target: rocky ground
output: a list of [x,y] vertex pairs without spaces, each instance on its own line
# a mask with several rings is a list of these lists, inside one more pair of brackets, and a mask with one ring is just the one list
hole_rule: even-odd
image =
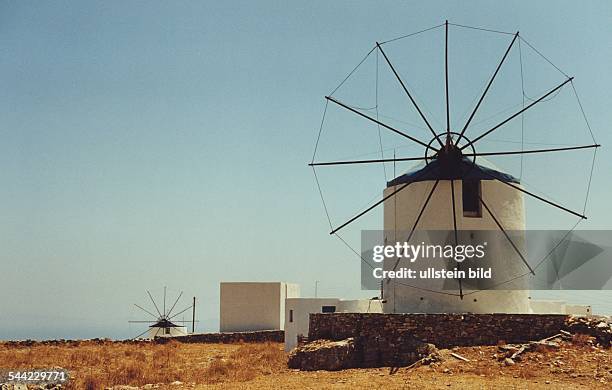
[[334,371],[301,371],[287,367],[287,357],[280,343],[242,344],[177,344],[157,345],[153,343],[120,344],[111,342],[83,343],[72,345],[32,345],[28,346],[0,345],[0,368],[13,367],[17,368],[62,366],[74,374],[73,383],[63,388],[88,389],[197,389],[220,388],[262,389],[273,388],[388,388],[427,389],[610,389],[612,385],[612,350],[599,346],[593,336],[575,335],[544,342],[540,345],[508,345],[477,347],[466,347],[436,351],[440,358],[413,367],[353,369]]

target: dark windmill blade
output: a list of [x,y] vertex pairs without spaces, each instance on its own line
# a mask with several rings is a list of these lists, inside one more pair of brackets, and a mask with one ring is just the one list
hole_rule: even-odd
[[[439,183],[438,179],[434,184],[429,193],[425,202],[420,210],[420,211],[408,236],[405,242],[409,242],[413,235],[424,212],[427,207],[428,204]],[[395,271],[399,265],[400,259],[398,259],[395,264],[393,268],[393,271]],[[391,279],[387,278],[387,283],[389,283]]]
[[433,135],[440,145],[440,147],[444,147],[444,145],[427,119],[413,97],[408,90],[386,54],[383,50],[380,44],[377,41],[376,45],[378,49],[383,56],[399,83],[401,84],[402,88],[408,97],[414,107],[418,112],[420,116],[427,126]]
[[427,157],[410,157],[406,158],[395,158],[383,159],[361,160],[335,161],[329,162],[313,162],[308,164],[308,166],[321,166],[344,165],[360,164],[383,163],[390,162],[413,161],[422,161],[427,159]]
[[354,113],[379,125],[391,131],[404,137],[425,147],[429,149],[437,150],[429,145],[421,141],[416,138],[409,135],[388,125],[369,116],[362,113],[330,96],[325,96],[326,99],[333,102],[338,105]]
[[524,256],[510,237],[504,228],[496,217],[484,201],[480,195],[477,195],[481,203],[492,218],[500,230],[504,235],[512,247],[516,252],[527,267],[532,275],[536,275],[531,265],[527,261]]
[[[453,226],[453,234],[455,248],[458,244],[458,237],[457,226],[456,211],[455,192],[454,179],[450,179],[451,189],[451,200],[452,204]],[[463,299],[463,285],[462,278],[459,278],[458,281],[460,296],[461,299]],[[458,269],[461,270],[461,263],[458,264]]]
[[[401,191],[408,187],[412,183],[405,183],[393,190],[393,192],[385,196],[379,201],[374,204],[350,219],[334,229],[333,228],[329,235],[336,234],[340,230],[358,219],[364,215],[368,213],[387,200],[397,195]],[[422,172],[420,176],[424,175],[426,172]],[[415,179],[419,177],[418,175]]]
[[478,141],[499,128],[504,125],[542,101],[546,98],[554,93],[573,80],[573,77],[570,77],[563,82],[540,97],[531,103],[527,106],[515,113],[506,119],[472,140],[465,145],[460,148],[462,150]]
[[484,174],[496,180],[521,192],[550,205],[554,207],[581,218],[583,219],[587,219],[586,216],[556,203],[546,199],[542,197],[524,189],[510,182],[499,177],[496,177],[485,171]]
[[455,144],[455,146],[458,146],[459,139],[464,135],[470,123],[474,117],[485,97],[488,91],[496,77],[498,73],[501,68],[518,36],[520,34],[517,32],[511,42],[496,69],[488,83],[484,91],[475,107],[460,133],[460,135]]
[[166,317],[166,291],[167,287],[165,286],[164,285],[163,302],[163,316]]
[[160,317],[164,317],[163,316],[161,313],[150,292],[147,289],[147,293],[155,308]]
[[134,304],[134,306],[135,306],[147,313],[151,315],[152,317],[157,318],[157,316],[149,311],[145,309],[137,304]]
[[183,313],[190,309],[192,309],[193,305],[191,305],[189,306],[183,310],[173,315],[172,317],[171,317],[167,319],[170,320]]
[[172,306],[171,307],[167,314],[167,316],[170,316],[174,308],[180,299],[183,294],[183,292],[182,290]]
[[138,335],[132,338],[131,340],[135,340],[139,338],[148,332],[149,332],[149,329],[146,330]]
[[598,148],[602,146],[599,144],[588,145],[567,147],[556,148],[542,149],[531,150],[511,151],[484,152],[482,153],[472,153],[464,154],[464,156],[473,157],[478,157],[500,155],[513,155],[522,154],[545,153],[563,151],[578,150],[594,148]]
[[449,98],[449,86],[448,63],[448,19],[445,22],[445,86],[446,108],[446,124],[447,140],[451,136],[450,131],[450,121]]

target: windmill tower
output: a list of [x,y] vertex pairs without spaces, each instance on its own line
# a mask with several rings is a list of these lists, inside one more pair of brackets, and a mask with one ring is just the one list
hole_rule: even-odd
[[[401,175],[390,181],[384,191],[384,217],[385,243],[410,242],[419,243],[428,241],[419,232],[437,231],[450,232],[449,243],[465,244],[469,241],[478,242],[478,231],[485,231],[484,237],[489,237],[487,252],[488,265],[495,271],[503,270],[504,275],[497,275],[493,283],[506,281],[509,277],[522,273],[526,264],[515,260],[524,253],[524,241],[520,237],[508,238],[508,242],[497,242],[489,238],[502,238],[500,234],[486,234],[500,229],[523,232],[525,228],[524,204],[523,193],[501,182],[520,185],[519,181],[512,176],[469,160],[449,138],[448,144],[426,166]],[[514,283],[511,290],[496,290],[481,291],[472,297],[469,293],[475,290],[463,281],[427,280],[427,289],[416,289],[395,279],[383,280],[385,295],[384,312],[440,313],[446,312],[501,313],[526,313],[530,312],[528,287],[525,279]],[[411,266],[410,262],[405,260],[389,259],[384,262],[384,270],[394,271],[404,266]],[[451,261],[450,267],[460,268],[462,264]],[[421,204],[414,200],[426,200]],[[454,238],[452,232],[457,232]]]

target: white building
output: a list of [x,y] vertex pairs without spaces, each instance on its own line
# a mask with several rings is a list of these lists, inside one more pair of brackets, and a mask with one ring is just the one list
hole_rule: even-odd
[[309,326],[309,317],[311,313],[341,312],[362,313],[382,313],[382,304],[380,300],[375,299],[345,300],[337,298],[287,298],[285,308],[285,350],[289,351],[297,345],[297,336],[308,336]]
[[270,330],[283,330],[285,326],[285,302],[286,298],[300,297],[299,285],[282,282],[220,282],[220,332],[227,332]]

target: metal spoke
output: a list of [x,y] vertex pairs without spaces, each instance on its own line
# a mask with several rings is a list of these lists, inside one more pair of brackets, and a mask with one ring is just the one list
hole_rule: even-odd
[[499,71],[507,56],[520,33],[517,32],[511,42],[503,56],[494,73],[488,83],[484,91],[475,107],[463,128],[460,133],[460,135],[457,139],[457,143],[456,142],[455,147],[464,134],[467,128],[474,117],[479,107],[482,102]]
[[325,96],[326,99],[335,103],[340,106],[365,118],[398,134],[403,136],[429,149],[437,151],[438,150],[429,145],[403,132],[381,122],[369,116],[362,113],[330,96]]
[[[411,181],[413,182],[406,183],[402,186],[396,189],[390,194],[386,196],[381,200],[376,203],[338,227],[338,228],[332,230],[329,234],[334,234],[338,232],[338,231],[354,221],[370,211],[382,203],[386,200],[390,198],[409,186],[415,181]],[[416,181],[426,173],[422,171],[413,179]],[[423,211],[422,209],[421,215]],[[431,193],[430,196],[431,198]]]
[[160,317],[164,317],[163,316],[160,312],[150,292],[147,289],[147,293],[153,304]]
[[353,217],[338,227],[334,229],[330,232],[330,235],[337,233],[340,230],[356,220],[370,211],[382,203],[389,198],[393,196],[409,186],[412,183],[407,183],[395,190],[390,194],[386,196],[381,200],[377,202],[362,212]]
[[484,171],[481,172],[486,175],[507,185],[517,190],[533,197],[552,206],[553,206],[583,219],[587,219],[587,217],[558,204],[548,200],[542,197],[530,192],[511,183],[500,179]]
[[[451,188],[451,196],[452,208],[453,218],[454,236],[455,246],[459,245],[458,244],[458,234],[457,229],[456,210],[455,199],[454,180],[452,179],[450,180]],[[458,278],[460,295],[460,298],[463,299],[462,282],[462,278]],[[460,271],[461,267],[461,263],[457,263],[457,267]]]
[[344,165],[358,164],[381,163],[391,162],[408,161],[413,161],[426,160],[426,157],[409,157],[407,158],[396,158],[384,159],[362,160],[351,160],[343,161],[321,162],[317,162],[309,163],[308,166],[321,166]]
[[168,316],[170,316],[170,315],[173,310],[175,306],[176,305],[183,294],[183,292],[182,290],[174,303],[170,309],[168,313]]
[[135,340],[137,339],[149,331],[149,329],[146,330],[140,334],[132,338],[131,340]]
[[157,319],[158,317],[154,314],[140,306],[136,304],[133,304],[137,307]]
[[446,101],[446,115],[447,133],[447,137],[450,138],[450,123],[449,102],[449,90],[448,67],[448,28],[449,24],[447,19],[445,25],[445,79]]
[[562,151],[575,150],[593,148],[597,148],[601,146],[600,144],[594,144],[592,145],[588,145],[571,147],[567,147],[547,149],[526,150],[516,151],[487,152],[481,153],[476,153],[464,154],[464,156],[481,156],[504,155],[526,154],[537,153],[541,153]]
[[170,320],[175,317],[179,315],[192,308],[192,305],[190,305],[190,306],[179,312],[171,317],[168,318],[168,320]]
[[382,48],[378,42],[376,44],[380,52],[383,56],[400,84],[412,103],[431,132],[436,140],[438,141],[441,147],[445,146],[439,139],[436,133],[423,113],[410,93],[393,66],[390,61],[386,54],[382,49]]
[[505,124],[516,117],[535,105],[543,100],[564,86],[564,85],[573,80],[573,77],[568,79],[539,98],[530,104],[503,121],[498,124],[492,128],[469,142],[461,147],[460,150],[462,150],[471,145]]
[[530,271],[532,275],[536,275],[534,271],[510,237],[492,212],[483,200],[479,194],[478,196],[480,201],[494,221],[499,228],[503,233],[511,245],[520,257],[521,259]]
[[[407,239],[406,238],[406,242],[409,242],[427,206],[435,190],[438,185],[440,180],[438,178],[434,184],[429,193],[424,204],[421,208]],[[399,261],[399,257],[393,268],[393,271],[395,271],[398,265],[400,260]],[[386,282],[389,283],[389,277]]]

